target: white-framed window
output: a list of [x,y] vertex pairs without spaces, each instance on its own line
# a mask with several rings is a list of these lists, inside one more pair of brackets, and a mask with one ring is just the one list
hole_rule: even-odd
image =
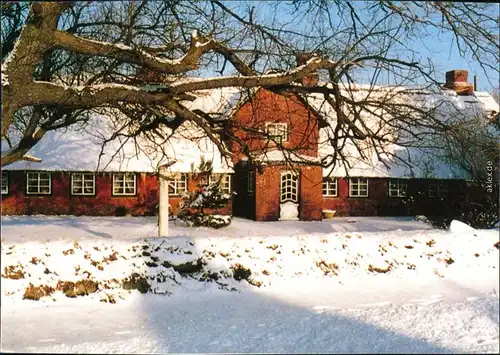
[[448,185],[446,182],[442,181],[441,180],[438,184],[438,195],[441,197],[448,197]]
[[337,179],[333,179],[328,178],[330,179],[323,179],[323,188],[322,186],[323,192],[323,196],[332,197],[337,197],[338,195]]
[[288,139],[288,124],[286,123],[266,123],[266,132],[271,138],[280,143],[286,142]]
[[113,195],[136,195],[136,174],[132,173],[114,173],[113,176]]
[[255,176],[254,171],[248,171],[247,182],[247,192],[250,193],[254,193],[255,189]]
[[431,182],[430,184],[429,182],[429,186],[428,193],[429,197],[437,197],[438,195],[438,183],[436,182]]
[[211,184],[212,182],[219,181],[220,183],[220,187],[223,193],[230,194],[231,194],[231,175],[227,174],[211,174],[209,177],[209,183]]
[[349,196],[352,197],[368,197],[368,179],[366,178],[350,178],[349,187]]
[[9,189],[8,180],[8,173],[6,172],[1,172],[1,194],[8,194]]
[[281,181],[280,185],[281,189],[280,197],[280,201],[283,202],[289,201],[294,202],[298,201],[297,187],[298,183],[297,175],[292,172],[282,172],[281,175]]
[[51,173],[47,172],[27,172],[26,193],[28,194],[51,194]]
[[95,195],[95,174],[91,173],[71,173],[71,195]]
[[429,189],[428,193],[429,197],[447,197],[448,195],[448,185],[446,182],[442,181],[436,181],[434,182],[430,182],[429,185]]
[[389,197],[406,197],[407,195],[407,180],[405,179],[389,179]]
[[178,174],[180,175],[176,175],[173,179],[169,181],[168,190],[169,188],[169,195],[171,195],[175,196],[180,195],[187,191],[187,175],[185,174]]

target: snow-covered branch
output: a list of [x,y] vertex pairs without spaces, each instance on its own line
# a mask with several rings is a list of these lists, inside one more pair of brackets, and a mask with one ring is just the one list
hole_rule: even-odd
[[74,87],[46,82],[34,81],[31,86],[30,95],[25,98],[26,105],[55,105],[78,108],[84,107],[88,108],[115,105],[121,102],[126,102],[146,105],[155,104],[164,104],[174,97],[168,93],[152,93],[134,86],[118,84],[100,84]]
[[54,38],[54,47],[64,49],[72,52],[90,55],[109,57],[117,59],[121,61],[140,65],[152,70],[169,74],[177,74],[197,69],[199,60],[202,55],[208,52],[213,51],[220,53],[235,66],[235,68],[245,75],[251,75],[255,72],[247,66],[231,49],[213,40],[207,39],[200,35],[197,31],[193,31],[192,36],[191,45],[187,53],[179,59],[168,59],[156,56],[147,51],[118,43],[111,43],[92,40],[84,38],[62,31],[55,31]]
[[181,81],[170,86],[167,91],[177,93],[181,93],[206,89],[212,89],[224,87],[244,87],[248,88],[257,87],[269,87],[289,84],[300,80],[310,74],[319,69],[329,69],[337,66],[337,63],[329,60],[316,57],[312,57],[306,64],[297,67],[287,72],[282,73],[258,75],[246,76],[231,76],[216,78],[201,79]]

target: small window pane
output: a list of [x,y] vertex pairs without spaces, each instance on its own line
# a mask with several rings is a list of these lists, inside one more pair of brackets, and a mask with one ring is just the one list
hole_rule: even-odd
[[368,195],[368,180],[365,178],[351,178],[350,181],[349,185],[350,196],[353,197],[367,197]]
[[254,192],[255,182],[255,178],[253,170],[248,172],[247,183],[247,190],[249,193],[253,193]]
[[230,194],[231,192],[231,176],[227,174],[211,174],[209,177],[209,183],[211,183],[218,182],[221,189],[223,193]]
[[266,133],[273,139],[280,143],[285,142],[288,140],[288,124],[286,123],[266,123]]
[[6,172],[2,172],[1,175],[1,194],[8,194],[8,187],[9,189],[8,182],[8,176]]
[[448,184],[444,182],[439,182],[438,189],[438,195],[441,197],[447,197],[448,195]]
[[438,195],[438,187],[437,183],[430,183],[429,186],[429,196],[432,197],[437,197]]
[[290,173],[286,173],[281,176],[281,202],[289,201],[296,202],[297,202],[297,177],[294,175]]
[[406,196],[407,186],[407,180],[403,179],[391,179],[389,183],[389,196],[392,197],[404,197]]
[[26,185],[26,190],[27,194],[51,194],[51,173],[33,172],[27,173]]
[[180,195],[184,193],[187,189],[186,187],[187,185],[187,177],[185,174],[181,174],[183,175],[177,176],[172,180],[170,181],[168,186],[170,195]]
[[94,174],[86,173],[72,173],[72,180],[71,193],[74,195],[93,195],[95,192],[95,178]]
[[135,195],[136,191],[136,181],[135,174],[127,174],[122,173],[118,174],[113,174],[113,195]]
[[324,179],[323,182],[323,195],[326,196],[337,196],[337,180],[335,179]]

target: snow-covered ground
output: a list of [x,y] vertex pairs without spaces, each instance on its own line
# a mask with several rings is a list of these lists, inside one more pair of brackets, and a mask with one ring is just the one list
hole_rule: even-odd
[[[317,353],[347,352],[418,353],[499,353],[499,250],[493,245],[498,242],[498,230],[470,230],[455,222],[451,231],[437,230],[422,222],[406,218],[340,218],[319,222],[290,221],[263,223],[237,219],[227,228],[221,230],[197,229],[171,224],[172,239],[145,238],[156,234],[155,218],[38,217],[2,217],[2,314],[2,351],[88,353],[242,352]],[[87,296],[68,298],[58,286],[59,281],[74,282],[90,279],[99,284],[98,290]],[[135,273],[146,279],[151,292],[143,294],[136,290],[123,290],[122,283]],[[22,299],[29,284],[51,286],[55,291],[37,301]],[[181,273],[179,266],[199,265],[199,270]],[[99,301],[114,299],[114,304]]]
[[[19,242],[39,240],[44,241],[58,239],[78,240],[91,238],[118,239],[136,239],[157,235],[157,217],[85,217],[63,216],[2,216],[2,236],[6,241]],[[418,221],[411,217],[337,217],[332,220],[324,220],[320,222],[299,222],[291,221],[269,222],[257,222],[235,217],[229,227],[217,230],[206,228],[188,228],[179,223],[169,222],[170,236],[200,237],[205,236],[224,236],[231,237],[254,236],[285,236],[307,234],[326,234],[340,232],[365,232],[423,230],[429,230],[433,228],[429,225]]]

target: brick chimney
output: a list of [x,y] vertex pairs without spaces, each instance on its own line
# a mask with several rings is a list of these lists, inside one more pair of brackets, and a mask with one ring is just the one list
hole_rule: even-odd
[[444,87],[450,89],[455,90],[458,95],[469,95],[473,93],[474,88],[472,84],[468,83],[468,74],[467,70],[454,70],[446,72],[446,82]]
[[[314,86],[318,85],[319,81],[319,75],[316,71],[307,75],[301,80],[302,85],[307,86]],[[301,52],[296,55],[296,58],[297,66],[304,65],[310,59],[316,55],[314,53],[306,52]]]

